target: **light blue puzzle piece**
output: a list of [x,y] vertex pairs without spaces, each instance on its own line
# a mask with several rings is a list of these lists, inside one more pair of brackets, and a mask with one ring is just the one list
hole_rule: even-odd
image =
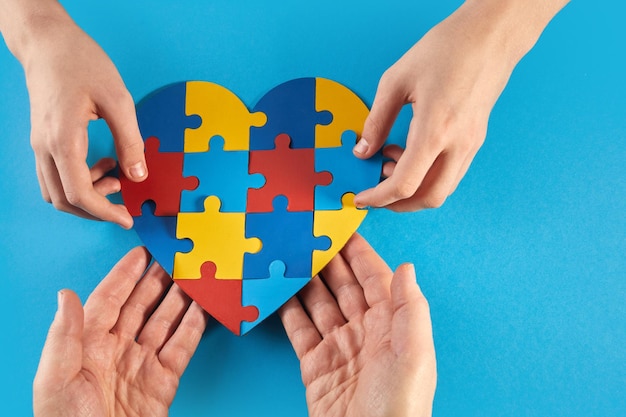
[[209,196],[217,196],[221,202],[220,212],[246,212],[247,193],[249,188],[260,188],[266,183],[263,174],[248,174],[249,151],[224,151],[224,139],[218,135],[210,139],[208,152],[184,153],[183,175],[194,176],[199,179],[199,186],[193,190],[184,190],[181,195],[180,212],[204,212],[204,200]]
[[241,322],[241,334],[243,335],[253,328],[279,308],[309,282],[312,278],[287,278],[284,276],[285,272],[285,264],[281,261],[273,261],[269,266],[270,279],[261,279],[243,280],[242,297],[242,305],[252,305],[256,306],[259,312],[259,316],[255,322]]
[[348,192],[356,194],[377,185],[380,179],[382,164],[382,152],[378,153],[366,160],[358,159],[352,152],[358,136],[354,131],[348,130],[342,134],[342,146],[330,148],[315,148],[315,168],[316,172],[330,171],[333,176],[333,181],[328,185],[319,185],[315,187],[315,210],[342,210],[342,196]]

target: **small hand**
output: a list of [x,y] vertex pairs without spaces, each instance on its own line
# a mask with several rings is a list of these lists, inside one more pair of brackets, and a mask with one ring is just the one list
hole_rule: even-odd
[[117,264],[92,293],[83,308],[76,294],[69,290],[59,291],[59,308],[49,331],[33,386],[33,399],[34,415],[47,417],[62,416],[167,416],[182,374],[197,347],[207,322],[207,316],[202,309],[180,290],[157,263],[146,269],[151,257],[144,248],[135,248]]
[[360,417],[383,416],[427,416],[431,414],[436,381],[436,363],[428,304],[416,283],[414,268],[407,264],[400,266],[394,274],[361,236],[355,234],[345,247],[311,283],[281,308],[279,312],[288,336],[301,363],[302,378],[306,389],[306,397],[310,416],[353,416]]

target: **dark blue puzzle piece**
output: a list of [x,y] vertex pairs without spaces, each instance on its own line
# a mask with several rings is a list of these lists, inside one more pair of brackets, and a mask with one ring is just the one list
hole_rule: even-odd
[[315,210],[342,210],[342,196],[346,193],[351,192],[356,194],[377,184],[380,180],[382,161],[382,154],[379,152],[367,160],[358,159],[352,151],[357,139],[357,134],[353,131],[347,130],[342,135],[342,146],[331,148],[315,148],[315,168],[316,172],[331,171],[334,180],[328,185],[317,185],[315,189]]
[[147,201],[142,206],[142,215],[134,218],[134,228],[141,238],[150,253],[169,275],[172,276],[174,261],[174,256],[176,252],[189,252],[193,247],[193,243],[188,239],[176,239],[176,228],[177,216],[155,216],[154,213],[156,206],[153,201]]
[[139,102],[137,106],[137,117],[140,131],[144,140],[149,137],[154,136],[160,140],[160,152],[184,152],[184,133],[186,128],[198,128],[201,124],[201,119],[198,115],[186,116],[186,82],[179,82],[162,88],[152,93]]
[[262,243],[262,249],[257,253],[244,253],[243,279],[269,278],[269,265],[276,260],[284,262],[286,269],[285,276],[294,278],[303,277],[312,277],[312,250],[326,250],[330,248],[331,242],[327,236],[317,237],[313,235],[313,211],[297,212],[287,212],[288,199],[282,195],[276,197],[273,202],[274,211],[265,213],[246,213],[246,237],[258,237]]
[[332,115],[329,111],[317,112],[316,107],[316,78],[301,78],[286,82],[274,88],[264,95],[254,108],[252,112],[264,112],[267,117],[267,123],[261,127],[251,127],[250,134],[250,150],[267,150],[274,149],[274,140],[280,134],[288,134],[291,138],[291,148],[315,148],[315,128],[317,124],[326,125],[332,122]]
[[224,139],[218,135],[210,139],[208,152],[188,153],[184,154],[183,175],[196,176],[199,180],[199,186],[193,190],[186,190],[182,191],[180,212],[204,212],[204,200],[209,196],[217,196],[221,202],[220,212],[246,212],[247,193],[249,188],[260,188],[266,183],[263,174],[248,174],[249,151],[223,151]]

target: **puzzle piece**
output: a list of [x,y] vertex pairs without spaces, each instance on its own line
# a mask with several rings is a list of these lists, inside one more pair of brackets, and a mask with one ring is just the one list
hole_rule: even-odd
[[345,130],[352,130],[356,132],[358,138],[360,138],[365,121],[369,113],[369,110],[365,103],[353,92],[344,86],[334,81],[323,78],[316,78],[316,111],[331,111],[333,118],[332,123],[327,125],[317,125],[315,129],[315,148],[340,147],[342,134]]
[[272,202],[277,195],[283,195],[288,198],[288,211],[310,211],[314,209],[315,186],[331,184],[332,176],[329,172],[315,172],[315,149],[290,149],[291,138],[286,134],[281,134],[275,138],[275,149],[270,150],[250,151],[249,172],[264,174],[266,181],[265,186],[257,189],[249,189],[247,195],[247,213],[269,212],[273,211]]
[[242,334],[245,334],[251,329],[257,325],[280,307],[286,301],[294,295],[312,279],[307,276],[300,278],[285,278],[285,264],[281,261],[273,261],[269,266],[269,279],[257,280],[259,279],[246,279],[242,281],[243,291],[242,304],[247,305],[253,305],[257,307],[259,311],[259,316],[256,321],[249,323],[241,323],[241,328]]
[[341,200],[344,193],[348,192],[358,193],[378,183],[380,179],[382,163],[382,156],[380,152],[365,161],[353,155],[352,150],[356,142],[357,136],[355,132],[348,130],[341,135],[342,143],[341,147],[315,149],[315,171],[329,171],[333,173],[333,182],[325,186],[317,186],[315,190],[315,210],[338,210],[342,208]]
[[249,151],[223,151],[224,143],[223,137],[215,136],[210,141],[210,151],[198,153],[186,153],[184,157],[183,175],[194,176],[200,180],[199,186],[193,190],[182,192],[180,212],[202,212],[205,198],[212,195],[219,197],[222,203],[221,212],[245,212],[248,188],[255,189],[262,186],[265,182],[263,175],[259,174],[248,175]]
[[274,211],[267,213],[246,213],[246,237],[258,237],[263,243],[262,249],[255,254],[244,253],[243,279],[269,278],[269,265],[275,260],[281,260],[286,264],[286,277],[305,277],[310,276],[312,265],[312,253],[313,249],[324,250],[331,246],[330,238],[313,236],[313,212],[295,212],[287,211],[287,199],[283,196],[277,196],[274,200]]
[[315,133],[316,125],[320,124],[325,125],[331,123],[333,115],[327,111],[318,112],[315,106],[316,78],[301,78],[286,82],[274,88],[264,95],[254,108],[254,112],[263,112],[267,117],[267,123],[261,127],[252,127],[250,131],[250,150],[267,150],[273,148],[275,138],[279,135],[284,133],[289,135],[292,139],[292,148],[315,148]]
[[204,262],[201,267],[201,275],[200,279],[175,279],[176,284],[184,291],[207,312],[235,334],[240,336],[241,332],[241,326],[246,322],[254,322],[259,316],[259,312],[258,308],[252,305],[247,305],[245,301],[242,303],[242,280],[221,280],[215,278],[216,266],[213,262]]
[[200,268],[204,261],[209,260],[215,263],[217,267],[216,279],[242,280],[244,252],[257,253],[261,248],[261,241],[256,238],[245,238],[246,222],[246,213],[224,213],[219,211],[221,204],[219,197],[211,196],[204,200],[204,212],[196,213],[179,213],[177,223],[176,235],[178,239],[189,238],[194,242],[193,250],[187,253],[175,253],[173,278],[191,279],[200,277]]
[[154,216],[155,204],[153,201],[147,201],[142,206],[142,215],[134,218],[134,228],[146,244],[147,248],[151,254],[167,273],[171,276],[173,272],[175,252],[189,252],[193,247],[192,241],[186,239],[180,240],[176,238],[176,230],[177,218],[174,216]]
[[194,129],[186,129],[184,136],[184,152],[205,152],[209,150],[209,139],[217,135],[224,137],[225,142],[223,149],[228,151],[237,150],[248,150],[250,141],[250,128],[263,126],[267,120],[266,116],[261,112],[250,113],[244,103],[234,94],[229,90],[217,84],[201,81],[188,81],[187,85],[186,100],[186,115],[198,115],[202,121],[201,125]]
[[342,196],[342,206],[341,210],[318,210],[314,212],[313,236],[327,236],[331,239],[332,243],[331,247],[326,251],[314,250],[312,260],[312,276],[319,272],[339,251],[352,235],[356,231],[367,214],[367,210],[357,208],[354,204],[354,193],[347,193]]
[[160,139],[150,136],[145,142],[145,155],[149,175],[143,182],[137,183],[131,181],[120,172],[121,191],[124,202],[131,216],[138,216],[142,214],[141,207],[144,202],[150,200],[156,203],[155,216],[176,216],[180,209],[181,194],[182,190],[192,190],[198,186],[198,179],[194,177],[183,177],[183,153],[173,152],[160,152]]
[[186,128],[196,128],[200,126],[202,120],[197,116],[189,116],[185,113],[186,97],[186,82],[180,82],[159,89],[145,97],[137,106],[137,118],[142,138],[156,137],[160,140],[162,152],[184,152],[184,133]]

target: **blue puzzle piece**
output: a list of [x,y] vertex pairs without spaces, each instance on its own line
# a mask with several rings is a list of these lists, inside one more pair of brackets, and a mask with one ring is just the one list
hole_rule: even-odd
[[176,239],[176,227],[177,217],[173,216],[155,216],[154,211],[157,205],[152,201],[147,201],[142,206],[142,215],[134,218],[134,228],[141,237],[148,250],[165,271],[171,276],[173,271],[174,258],[175,252],[189,252],[193,247],[193,243],[188,239]]
[[261,127],[251,127],[250,134],[250,150],[267,150],[274,149],[274,140],[280,134],[288,134],[292,139],[291,148],[315,148],[315,128],[317,124],[326,125],[332,122],[332,114],[327,111],[318,112],[315,105],[316,83],[316,78],[300,78],[283,83],[269,91],[254,107],[253,112],[264,112],[267,117],[267,123]]
[[242,299],[242,305],[253,305],[257,307],[259,315],[256,321],[252,322],[241,322],[241,332],[242,336],[270,315],[294,295],[312,279],[310,277],[296,278],[285,278],[285,264],[281,261],[273,261],[269,266],[269,279],[258,280],[254,279],[243,280]]
[[342,196],[349,192],[356,194],[364,190],[377,185],[380,180],[382,161],[382,154],[379,152],[367,160],[360,159],[353,155],[353,149],[358,135],[353,131],[347,130],[342,135],[342,146],[331,148],[315,148],[315,168],[316,172],[330,171],[333,175],[333,181],[328,185],[318,185],[315,189],[315,210],[342,210]]
[[330,248],[331,242],[327,236],[317,237],[313,236],[313,211],[297,212],[287,211],[288,200],[285,196],[279,195],[273,199],[274,211],[263,213],[246,213],[246,237],[258,237],[262,243],[262,248],[258,253],[244,253],[243,279],[269,278],[269,265],[276,260],[282,260],[286,267],[286,276],[295,278],[300,277],[310,277],[312,273],[312,250],[326,250]]
[[186,82],[179,82],[162,88],[150,94],[137,104],[137,117],[140,131],[144,140],[152,136],[159,138],[161,152],[184,152],[184,133],[186,128],[198,128],[201,124],[201,119],[198,115],[186,116]]
[[193,190],[184,190],[181,195],[181,212],[204,212],[204,200],[209,196],[217,196],[221,202],[220,212],[246,212],[247,193],[249,188],[259,188],[265,184],[265,177],[261,174],[248,174],[249,151],[223,151],[224,139],[218,135],[210,139],[208,152],[188,153],[184,154],[183,175],[198,177],[200,186]]

